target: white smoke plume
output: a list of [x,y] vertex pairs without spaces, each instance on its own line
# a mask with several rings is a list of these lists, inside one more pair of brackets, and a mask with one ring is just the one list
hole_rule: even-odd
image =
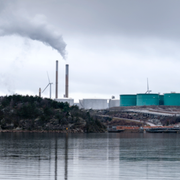
[[11,35],[18,35],[24,37],[30,38],[30,39],[39,41],[45,44],[50,46],[58,51],[65,60],[66,56],[66,52],[65,47],[66,49],[66,44],[63,40],[62,35],[52,26],[46,21],[46,17],[44,15],[38,14],[33,17],[29,17],[26,13],[27,12],[20,10],[15,12],[15,8],[12,8],[11,4],[9,5],[4,8],[0,10],[0,36]]

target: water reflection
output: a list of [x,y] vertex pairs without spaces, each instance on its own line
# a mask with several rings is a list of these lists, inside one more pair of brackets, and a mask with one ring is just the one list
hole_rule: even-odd
[[55,180],[57,180],[57,136],[55,136]]
[[65,180],[69,179],[68,178],[68,133],[66,133],[65,140]]
[[[68,180],[68,133],[66,133],[65,138],[65,142],[64,140],[65,144],[64,149],[65,150],[64,157],[64,179],[67,180]],[[57,134],[55,137],[55,180],[57,180],[58,172],[58,147],[57,138]]]
[[10,180],[14,179],[39,180],[56,180],[60,179],[71,180],[97,180],[101,179],[105,180],[134,179],[142,180],[147,179],[156,179],[160,180],[167,179],[179,179],[180,175],[179,169],[180,161],[180,134],[173,134],[169,135],[165,134],[103,134],[59,134],[51,133],[47,134],[33,133],[3,133],[5,134],[0,133],[0,179],[5,179]]

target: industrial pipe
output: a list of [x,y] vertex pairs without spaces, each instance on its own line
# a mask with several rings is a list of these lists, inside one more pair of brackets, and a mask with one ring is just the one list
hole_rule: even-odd
[[69,85],[68,80],[69,82],[69,66],[70,65],[66,64],[66,68],[65,81],[65,97],[68,98],[68,93]]
[[55,97],[57,100],[58,96],[58,60],[56,60],[56,82],[55,95],[56,95]]
[[39,97],[41,97],[41,88],[39,88]]

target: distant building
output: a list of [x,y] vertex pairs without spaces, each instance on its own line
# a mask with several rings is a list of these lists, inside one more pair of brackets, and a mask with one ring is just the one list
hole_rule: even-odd
[[85,109],[93,109],[98,110],[103,109],[107,109],[108,107],[107,99],[81,99],[83,100],[79,100],[79,107]]
[[59,99],[55,99],[55,101],[60,102],[66,103],[65,102],[69,103],[70,106],[74,105],[74,99],[68,98],[57,98]]

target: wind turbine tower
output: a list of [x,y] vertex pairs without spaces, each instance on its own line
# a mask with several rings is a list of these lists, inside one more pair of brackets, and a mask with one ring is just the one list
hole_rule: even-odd
[[49,79],[48,71],[47,74],[49,83],[48,84],[44,89],[42,92],[42,93],[46,90],[49,85],[50,87],[50,100],[51,98],[51,85],[54,84],[50,82],[50,77]]
[[149,86],[148,79],[147,77],[147,90],[145,94],[151,94],[149,93],[153,90],[149,90]]

